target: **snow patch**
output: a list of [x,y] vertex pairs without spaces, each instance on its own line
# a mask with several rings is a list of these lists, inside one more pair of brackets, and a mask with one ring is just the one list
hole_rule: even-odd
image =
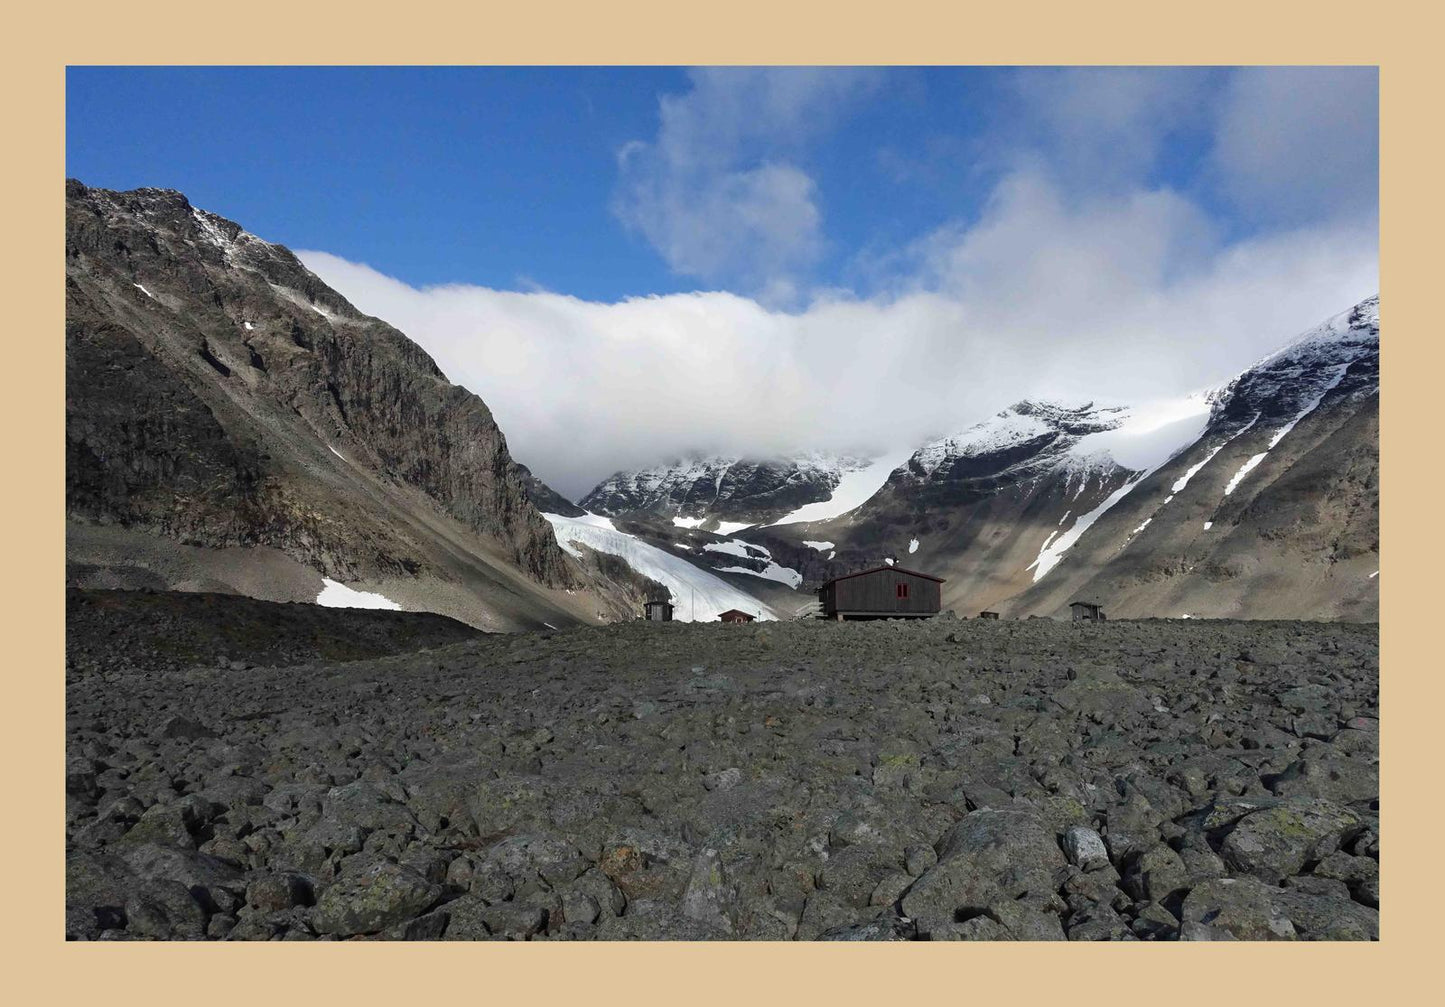
[[1204,530],[1209,530],[1212,528],[1213,522],[1211,521],[1205,521],[1204,524]]
[[798,571],[778,565],[770,560],[762,572],[742,567],[730,567],[718,568],[718,572],[726,572],[749,575],[782,583],[795,590],[802,582],[802,576]]
[[1267,451],[1254,455],[1244,462],[1229,482],[1224,491],[1225,496],[1230,496],[1246,476],[1264,460],[1268,453]]
[[835,544],[831,542],[804,540],[802,544],[807,547],[814,549],[821,552],[832,550]]
[[675,618],[681,621],[714,621],[721,612],[734,608],[759,613],[763,620],[777,619],[776,614],[756,598],[734,587],[711,572],[616,529],[608,518],[588,513],[575,518],[543,513],[543,517],[551,523],[559,545],[572,556],[580,558],[582,554],[579,545],[622,558],[639,574],[659,582],[668,588],[675,608]]
[[336,320],[338,316],[324,308],[314,303],[301,293],[290,288],[267,282],[272,289],[281,296],[297,305],[311,310],[330,321]]
[[756,558],[771,557],[770,551],[763,547],[750,544],[736,539],[718,543],[708,543],[703,546],[704,551],[717,552],[744,558]]
[[1095,508],[1077,519],[1066,532],[1055,540],[1052,534],[1033,563],[1025,568],[1034,570],[1033,581],[1037,582],[1059,563],[1065,553],[1099,517],[1121,500],[1150,473],[1146,471],[1117,489]]
[[154,295],[143,285],[139,283],[133,283],[133,286],[138,289],[149,298],[154,299]]
[[1172,492],[1169,499],[1173,499],[1172,494],[1176,494],[1184,489],[1195,474],[1199,471],[1224,447],[1254,426],[1258,419],[1258,413],[1247,424],[1218,445],[1209,451],[1204,459],[1186,471],[1171,487]]
[[844,474],[828,500],[807,504],[773,522],[771,526],[831,520],[857,508],[874,496],[886,483],[890,475],[913,455],[912,449],[891,452],[875,458],[865,467]]
[[1085,435],[1071,449],[1070,454],[1082,459],[1093,459],[1105,454],[1119,465],[1135,471],[1153,471],[1197,440],[1207,427],[1211,411],[1211,402],[1208,394],[1200,392],[1176,399],[1160,400],[1127,407],[1120,423],[1116,428]]
[[1059,526],[1062,526],[1063,522],[1067,519],[1072,512],[1071,510],[1066,510],[1065,514],[1060,519],[1058,523]]
[[707,520],[706,517],[687,518],[679,516],[675,516],[671,519],[674,526],[689,529],[696,529]]
[[1136,535],[1144,530],[1152,520],[1152,516],[1147,518],[1129,534]]
[[328,444],[327,447],[336,457],[340,458],[344,461],[346,460],[344,456],[334,447]]
[[1378,576],[1380,571],[1377,570],[1371,573],[1367,579],[1373,579]]
[[316,603],[324,607],[378,609],[383,610],[401,610],[401,606],[381,594],[356,590],[329,578],[323,578],[323,589],[317,597]]
[[250,321],[246,321],[242,323],[244,327],[247,331],[253,331],[255,327]]
[[916,538],[911,538],[908,547],[908,551],[911,555],[916,552],[919,546],[919,540]]
[[719,521],[715,533],[721,536],[726,536],[734,534],[740,531],[754,526],[755,523],[749,522],[741,522]]

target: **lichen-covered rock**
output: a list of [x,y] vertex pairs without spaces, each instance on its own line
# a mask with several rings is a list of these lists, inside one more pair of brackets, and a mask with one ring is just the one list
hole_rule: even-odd
[[981,810],[972,812],[959,822],[939,844],[939,862],[916,881],[904,896],[901,904],[904,915],[916,921],[921,932],[929,932],[954,921],[957,912],[968,907],[984,907],[1001,899],[1031,897],[1037,901],[1055,898],[1051,872],[1064,865],[1064,858],[1054,838],[1035,815],[1026,812]]
[[351,866],[320,894],[312,917],[317,932],[345,936],[378,932],[419,915],[436,903],[441,893],[440,887],[429,882],[414,870],[385,860]]
[[1298,935],[1293,924],[1277,902],[1278,891],[1252,879],[1226,878],[1208,882],[1191,890],[1182,907],[1181,940],[1191,941],[1246,940],[1297,940]]
[[1276,884],[1285,878],[1302,872],[1308,863],[1321,860],[1337,850],[1342,842],[1360,828],[1360,819],[1354,813],[1324,801],[1309,799],[1293,799],[1243,816],[1226,835],[1220,848],[1221,858],[1234,871]]

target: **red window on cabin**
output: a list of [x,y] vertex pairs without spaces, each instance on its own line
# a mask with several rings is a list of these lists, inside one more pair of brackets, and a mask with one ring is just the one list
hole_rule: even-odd
[[909,599],[909,584],[901,582],[896,585],[896,597],[899,599]]

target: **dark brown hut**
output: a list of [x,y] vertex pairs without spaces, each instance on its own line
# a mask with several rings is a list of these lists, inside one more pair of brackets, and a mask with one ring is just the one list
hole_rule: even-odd
[[936,616],[940,611],[942,578],[890,565],[886,565],[840,576],[825,583],[817,590],[825,619],[911,618]]

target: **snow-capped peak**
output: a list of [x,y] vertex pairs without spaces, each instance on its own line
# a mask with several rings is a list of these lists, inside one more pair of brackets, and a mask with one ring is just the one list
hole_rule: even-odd
[[679,527],[717,526],[731,531],[788,513],[801,504],[826,498],[849,474],[867,467],[870,460],[850,455],[811,451],[783,457],[753,459],[730,455],[695,455],[636,471],[621,471],[606,479],[580,501],[580,505],[596,513],[617,514],[649,513],[670,519]]
[[902,474],[907,479],[949,478],[957,467],[971,474],[1026,473],[1058,469],[1084,475],[1095,470],[1125,469],[1137,473],[1154,467],[1196,439],[1207,421],[1211,404],[1206,392],[1134,405],[1022,401],[957,434],[928,443],[910,458]]

